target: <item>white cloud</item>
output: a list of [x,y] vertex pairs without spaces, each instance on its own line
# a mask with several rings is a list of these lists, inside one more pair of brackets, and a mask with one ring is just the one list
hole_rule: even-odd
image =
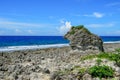
[[85,26],[93,28],[97,28],[106,27],[112,27],[116,24],[112,23],[107,23],[103,24],[89,24],[85,25]]
[[66,19],[65,18],[61,18],[63,19],[60,19],[60,23],[63,24],[65,24]]
[[[46,32],[50,29],[51,30],[55,29],[53,30],[56,30],[56,33],[57,31],[55,27],[56,26],[58,26],[58,24],[44,23],[36,23],[22,22],[13,21],[2,18],[0,18],[0,35],[32,35],[30,34],[39,35],[50,35]],[[36,31],[37,29],[37,33]]]
[[60,23],[64,24],[65,23],[63,19],[62,20],[61,18]]
[[32,34],[34,32],[32,30],[28,30],[28,33]]
[[120,35],[120,29],[119,31],[115,31],[115,33]]
[[93,14],[86,14],[82,16],[91,17],[101,18],[105,15],[103,13],[95,12],[91,13]]
[[109,7],[110,5],[110,7],[115,6],[116,6],[120,5],[120,2],[112,2],[114,3],[109,3],[105,5]]
[[104,14],[96,12],[94,12],[93,15],[97,18],[101,18],[105,15]]
[[8,20],[5,18],[1,18],[0,16],[0,21]]
[[[63,25],[58,28],[58,29],[61,35],[62,34],[68,33],[66,32],[69,31],[71,27],[72,27],[71,22],[65,21],[67,22],[63,22],[62,20],[62,23]],[[65,24],[63,24],[63,23],[64,23]]]
[[41,24],[37,24],[27,23],[17,22],[5,21],[0,21],[0,25],[11,25],[24,26],[30,26],[28,27],[32,26],[37,27],[43,26]]
[[116,30],[118,31],[111,31],[107,32],[106,31],[107,35],[115,36],[119,36],[120,34],[120,30]]
[[[82,15],[88,17],[93,17],[93,15],[87,14]],[[79,16],[79,15],[78,14],[78,16]]]
[[2,35],[6,32],[5,31],[0,30],[0,35]]
[[41,23],[32,23],[22,22],[10,21],[3,18],[0,18],[0,27],[7,28],[9,29],[10,28],[18,29],[18,27],[27,27],[31,28],[29,27],[41,28],[50,26],[54,26],[56,24],[49,24],[45,23],[47,24]]
[[21,34],[26,33],[33,34],[33,31],[31,30],[25,30],[15,29],[15,33],[17,34]]
[[21,33],[22,31],[18,29],[16,29],[15,32],[17,33]]

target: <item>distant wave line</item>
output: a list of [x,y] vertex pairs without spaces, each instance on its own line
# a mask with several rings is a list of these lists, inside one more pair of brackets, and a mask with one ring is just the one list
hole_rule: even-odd
[[120,43],[120,41],[105,41],[107,42],[103,42],[106,43]]
[[50,48],[54,47],[52,48],[59,47],[69,46],[69,44],[52,44],[50,45],[37,45],[23,46],[14,46],[2,47],[0,48],[0,52],[13,51],[22,50],[35,49],[39,49]]
[[[43,45],[33,45],[19,46],[12,46],[4,47],[0,47],[0,52],[5,52],[12,51],[25,50],[39,49],[49,48],[53,48],[60,47],[69,46],[69,44],[67,43],[65,44],[57,44]],[[104,44],[113,43],[120,43],[120,41],[108,41],[103,43],[106,43]]]

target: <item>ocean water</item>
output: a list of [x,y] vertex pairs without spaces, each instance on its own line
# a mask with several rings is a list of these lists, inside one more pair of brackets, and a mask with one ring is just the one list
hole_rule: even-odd
[[[31,49],[43,48],[56,47],[69,46],[68,43],[69,45],[69,41],[63,38],[63,36],[0,36],[0,51],[11,51],[16,50]],[[120,43],[120,36],[101,36],[102,39],[104,43]]]

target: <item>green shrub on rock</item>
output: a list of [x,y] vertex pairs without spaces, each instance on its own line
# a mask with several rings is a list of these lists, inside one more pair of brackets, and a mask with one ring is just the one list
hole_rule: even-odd
[[114,73],[114,71],[111,67],[103,65],[104,66],[94,66],[90,68],[89,68],[88,72],[89,70],[89,74],[91,74],[93,78],[94,77],[105,78],[113,77]]
[[120,67],[120,60],[117,60],[116,63],[116,65]]
[[117,51],[116,52],[120,53],[120,48],[119,48],[115,50]]
[[70,33],[71,35],[75,33],[75,31],[73,29]]
[[75,66],[72,71],[74,74],[77,70],[77,74],[78,73],[82,75],[86,72],[86,68],[82,68],[79,66]]
[[70,34],[74,34],[76,29],[79,30],[83,29],[83,31],[89,34],[91,34],[91,33],[88,29],[83,26],[85,25],[79,25],[77,26],[72,26],[70,33]]
[[111,61],[116,61],[120,60],[120,54],[112,53],[102,53],[98,54],[94,54],[81,57],[81,60],[93,59],[94,58],[107,59]]

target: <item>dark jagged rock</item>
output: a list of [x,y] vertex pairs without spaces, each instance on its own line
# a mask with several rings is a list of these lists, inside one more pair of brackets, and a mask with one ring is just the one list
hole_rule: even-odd
[[50,73],[49,69],[45,68],[43,69],[43,73],[51,74]]
[[70,41],[70,45],[73,50],[77,50],[75,49],[80,50],[90,50],[88,49],[93,50],[98,50],[103,52],[104,51],[103,46],[103,42],[101,38],[96,35],[92,33],[82,25],[78,26],[75,26],[74,28],[74,26],[70,29],[71,30],[66,33],[68,34],[65,34],[64,38],[69,40]]
[[62,80],[60,77],[59,73],[56,71],[55,71],[51,74],[50,79],[51,80]]

